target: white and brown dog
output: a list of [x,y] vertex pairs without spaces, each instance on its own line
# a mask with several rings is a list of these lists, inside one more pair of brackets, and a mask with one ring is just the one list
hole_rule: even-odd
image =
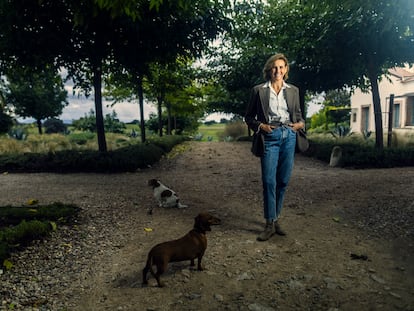
[[[180,200],[176,192],[160,182],[159,180],[155,179],[150,179],[147,184],[153,188],[153,193],[154,197],[157,201],[159,207],[172,208],[184,208],[188,206],[180,203]],[[152,207],[149,211],[150,215],[152,212]]]

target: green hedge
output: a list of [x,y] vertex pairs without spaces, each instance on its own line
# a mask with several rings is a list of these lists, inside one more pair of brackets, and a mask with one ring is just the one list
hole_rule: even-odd
[[342,167],[355,168],[384,168],[397,167],[414,166],[414,147],[394,148],[385,148],[382,150],[378,150],[372,145],[366,145],[349,142],[319,142],[310,140],[310,148],[305,154],[323,161],[329,163],[332,150],[334,146],[339,146],[342,150],[342,159],[341,163]]
[[114,151],[102,152],[89,150],[89,151],[66,150],[54,153],[42,154],[32,153],[13,155],[4,155],[0,156],[0,171],[5,172],[55,172],[59,173],[82,172],[129,172],[148,167],[159,161],[162,156],[169,151],[176,145],[188,139],[187,137],[175,135],[161,138],[153,139],[145,143],[136,144],[120,148]]

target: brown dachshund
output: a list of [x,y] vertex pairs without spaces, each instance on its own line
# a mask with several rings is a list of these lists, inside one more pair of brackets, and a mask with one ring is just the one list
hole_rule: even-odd
[[[194,228],[184,236],[179,239],[165,242],[155,245],[149,252],[146,264],[142,272],[143,276],[142,286],[148,285],[147,274],[149,270],[157,281],[159,287],[163,287],[163,283],[160,281],[160,277],[167,269],[169,262],[175,262],[187,260],[191,260],[191,266],[194,266],[194,259],[198,257],[198,270],[203,270],[201,263],[204,254],[207,247],[206,231],[211,231],[211,225],[217,225],[221,223],[221,220],[207,213],[200,213],[195,219]],[[155,273],[152,267],[155,264],[157,268],[157,272]]]

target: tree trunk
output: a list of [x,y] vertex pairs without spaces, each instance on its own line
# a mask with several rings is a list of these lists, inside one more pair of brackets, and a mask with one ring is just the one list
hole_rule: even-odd
[[162,137],[163,133],[162,115],[162,98],[160,95],[158,98],[157,96],[158,106],[158,124],[159,136]]
[[375,128],[375,134],[376,138],[375,147],[380,150],[383,149],[383,136],[382,115],[379,91],[377,75],[374,69],[375,67],[371,62],[368,66],[368,76],[370,81],[372,94],[374,112]]
[[94,101],[95,105],[96,121],[97,134],[99,151],[102,152],[106,152],[107,148],[105,134],[103,114],[102,103],[102,95],[101,91],[102,83],[102,74],[101,65],[97,66],[94,66],[93,73],[93,80],[95,96]]
[[142,79],[139,75],[139,77],[137,77],[137,89],[139,101],[140,113],[140,125],[141,137],[141,141],[143,144],[146,140],[145,129],[144,110],[143,90],[142,85]]
[[171,119],[171,105],[168,101],[167,106],[167,134],[170,135],[172,134]]
[[41,136],[42,134],[42,124],[40,119],[36,120],[36,121],[38,129],[38,132]]

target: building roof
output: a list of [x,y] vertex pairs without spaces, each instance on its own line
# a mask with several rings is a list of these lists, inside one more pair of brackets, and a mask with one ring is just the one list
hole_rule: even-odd
[[393,67],[395,68],[390,68],[388,71],[390,74],[400,79],[402,83],[414,81],[414,72],[408,71],[407,69],[400,67]]

